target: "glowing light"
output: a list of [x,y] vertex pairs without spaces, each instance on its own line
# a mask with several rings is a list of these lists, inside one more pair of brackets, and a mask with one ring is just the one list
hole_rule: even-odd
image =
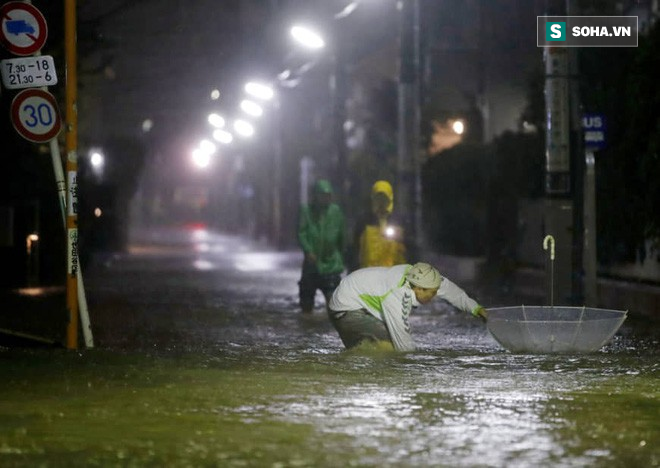
[[240,104],[241,109],[246,113],[251,116],[258,117],[262,115],[263,111],[262,107],[253,101],[247,100],[243,100]]
[[461,120],[455,120],[452,124],[452,129],[455,133],[459,135],[463,134],[465,130],[465,126],[463,121]]
[[211,161],[211,155],[199,148],[195,148],[192,153],[192,160],[195,165],[199,168],[203,169],[209,166]]
[[90,162],[93,168],[99,168],[103,166],[104,164],[104,157],[100,152],[96,151],[90,155]]
[[234,122],[234,128],[237,133],[242,136],[246,137],[250,137],[254,135],[254,128],[249,122],[239,119]]
[[27,254],[31,256],[32,250],[32,245],[37,242],[39,241],[39,235],[35,233],[31,233],[33,234],[29,234],[26,238],[26,244]]
[[198,259],[193,262],[193,267],[198,270],[203,271],[207,271],[212,270],[215,268],[214,264],[206,260]]
[[275,270],[277,267],[277,260],[275,255],[268,253],[262,253],[257,252],[238,255],[235,260],[235,267],[241,271],[266,271]]
[[233,135],[227,131],[219,129],[218,129],[214,131],[212,135],[215,140],[219,142],[224,144],[228,144],[232,142],[233,140]]
[[324,47],[325,43],[322,37],[310,29],[303,26],[296,25],[291,28],[290,32],[293,38],[302,45],[307,48],[314,49],[320,49]]
[[144,133],[148,133],[153,127],[153,121],[150,119],[145,119],[142,124],[142,130]]
[[215,89],[211,91],[211,99],[214,100],[218,100],[220,97],[220,91],[216,89]]
[[98,207],[94,209],[94,215],[97,219],[98,218],[102,216],[102,210]]
[[208,115],[208,122],[213,126],[217,128],[221,128],[225,126],[225,120],[223,117],[216,113],[212,113]]
[[208,140],[205,139],[200,141],[199,148],[204,152],[210,155],[214,154],[216,152],[217,148],[215,144]]
[[273,98],[274,94],[273,89],[269,86],[261,83],[253,82],[248,82],[244,88],[246,92],[250,95],[259,99],[265,100],[269,100]]
[[386,237],[390,238],[394,237],[395,233],[395,228],[391,226],[387,226],[384,232]]

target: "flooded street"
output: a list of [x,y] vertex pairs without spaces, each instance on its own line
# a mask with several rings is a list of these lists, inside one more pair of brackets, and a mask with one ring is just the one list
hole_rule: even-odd
[[315,314],[303,317],[297,307],[297,285],[301,255],[291,252],[275,252],[207,231],[165,230],[139,233],[130,253],[108,259],[104,267],[95,267],[86,282],[96,349],[75,352],[58,349],[0,348],[0,466],[434,466],[519,467],[542,466],[658,466],[660,462],[660,336],[656,325],[631,316],[610,344],[597,353],[581,355],[515,355],[501,348],[479,321],[459,313],[439,301],[417,311],[410,321],[420,351],[406,355],[369,349],[346,352],[325,314],[319,293]]

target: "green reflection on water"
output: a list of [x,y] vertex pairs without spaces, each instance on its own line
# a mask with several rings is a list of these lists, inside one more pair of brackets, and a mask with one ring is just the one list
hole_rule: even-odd
[[523,357],[503,353],[467,355],[452,353],[403,355],[365,353],[314,354],[272,350],[253,352],[219,352],[215,355],[165,355],[119,354],[95,349],[81,354],[58,351],[0,351],[0,370],[4,378],[0,391],[0,465],[5,466],[445,466],[548,466],[552,465],[653,466],[659,463],[658,365],[648,360],[632,375],[625,370],[637,362],[632,357],[585,357],[572,362],[563,358]]

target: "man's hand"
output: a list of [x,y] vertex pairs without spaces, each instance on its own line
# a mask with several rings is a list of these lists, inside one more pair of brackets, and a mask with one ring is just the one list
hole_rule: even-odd
[[315,254],[311,253],[305,253],[305,262],[308,263],[312,264],[316,264],[317,258]]
[[484,322],[486,322],[488,318],[488,314],[486,309],[481,306],[479,306],[472,311],[472,315],[479,318]]

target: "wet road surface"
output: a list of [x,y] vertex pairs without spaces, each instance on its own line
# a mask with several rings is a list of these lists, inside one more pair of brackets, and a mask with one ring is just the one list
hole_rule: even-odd
[[346,353],[325,315],[320,292],[315,314],[304,317],[297,308],[297,284],[301,255],[291,252],[273,252],[241,240],[206,231],[160,230],[138,233],[130,253],[108,258],[104,267],[88,272],[87,289],[96,349],[74,352],[57,349],[0,348],[0,462],[1,466],[465,466],[487,467],[572,466],[658,466],[660,462],[660,340],[656,329],[634,319],[627,321],[611,343],[596,354],[554,356],[510,354],[495,342],[482,323],[438,301],[417,311],[410,321],[420,350],[406,355],[367,349]]

